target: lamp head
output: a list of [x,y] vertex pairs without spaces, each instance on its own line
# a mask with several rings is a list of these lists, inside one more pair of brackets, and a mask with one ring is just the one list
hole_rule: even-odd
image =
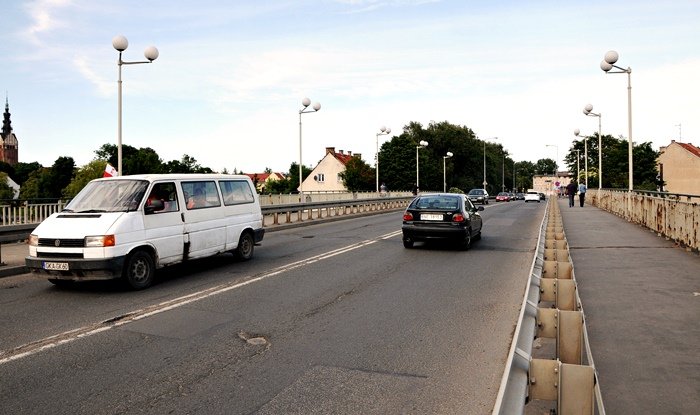
[[302,101],[302,104],[304,108],[308,107],[311,103],[310,99],[308,97],[304,97]]
[[116,35],[112,40],[112,44],[115,49],[120,52],[122,52],[127,49],[128,45],[128,40],[122,35]]
[[448,158],[453,156],[453,153],[451,152],[447,152],[446,154],[446,158],[447,156]]
[[158,58],[159,54],[159,52],[157,48],[153,46],[150,46],[146,48],[144,52],[144,56],[151,62]]
[[391,128],[387,128],[386,130],[386,134],[390,134],[391,132]]
[[603,60],[602,62],[601,60],[600,67],[601,69],[606,72],[610,71],[613,67],[612,64],[610,64]]
[[579,136],[580,132],[580,130],[579,129],[575,129],[574,131],[574,135],[577,136]]
[[319,111],[321,108],[321,104],[318,102],[317,102],[313,104],[313,107],[314,111]]
[[428,142],[423,140],[422,139],[419,143],[419,145],[423,147],[427,147],[428,146]]
[[613,50],[611,50],[606,53],[604,57],[604,61],[609,64],[612,65],[616,63],[619,57],[618,53]]
[[385,131],[386,133],[386,128],[385,126],[381,126],[380,128],[380,132],[384,133]]
[[584,107],[583,112],[586,116],[587,115],[593,110],[593,108],[592,104],[588,104]]

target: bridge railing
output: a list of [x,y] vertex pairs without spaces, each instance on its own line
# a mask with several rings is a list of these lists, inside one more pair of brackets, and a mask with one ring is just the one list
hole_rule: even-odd
[[631,222],[642,225],[690,250],[697,252],[700,248],[700,196],[695,195],[648,191],[633,191],[609,189],[602,189],[587,192],[592,196],[592,204],[602,209],[615,214]]

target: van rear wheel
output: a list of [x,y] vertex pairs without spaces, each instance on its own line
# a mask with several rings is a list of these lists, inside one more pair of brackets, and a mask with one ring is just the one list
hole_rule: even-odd
[[155,268],[153,257],[147,252],[142,250],[138,250],[129,255],[124,265],[122,278],[132,288],[136,290],[144,289],[148,287],[153,283]]
[[233,250],[234,257],[239,260],[244,261],[250,260],[253,257],[254,247],[255,244],[252,236],[250,232],[244,232],[241,236],[237,248]]

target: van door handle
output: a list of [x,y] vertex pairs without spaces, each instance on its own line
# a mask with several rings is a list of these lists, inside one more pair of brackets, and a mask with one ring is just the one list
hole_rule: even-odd
[[181,219],[184,224],[185,220],[184,212],[181,212]]

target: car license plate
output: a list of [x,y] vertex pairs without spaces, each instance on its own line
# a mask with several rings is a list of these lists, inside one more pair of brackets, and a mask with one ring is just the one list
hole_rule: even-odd
[[420,216],[421,220],[435,221],[439,221],[443,220],[443,215],[439,214],[421,214]]
[[68,271],[69,267],[68,263],[62,262],[44,262],[42,267],[46,270],[51,270]]

